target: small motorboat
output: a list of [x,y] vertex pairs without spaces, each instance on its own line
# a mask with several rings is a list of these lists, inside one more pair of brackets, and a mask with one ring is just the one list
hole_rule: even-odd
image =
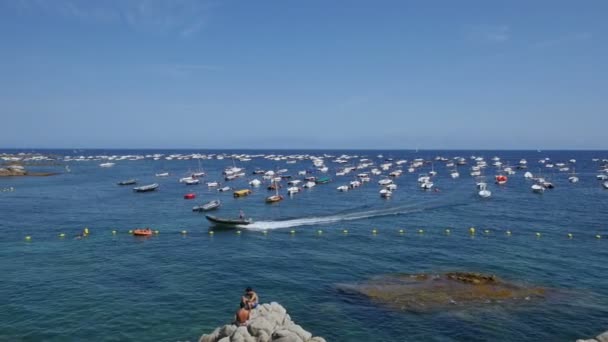
[[193,193],[189,193],[184,195],[184,199],[195,199],[196,197],[197,196]]
[[341,192],[347,192],[349,189],[349,187],[345,185],[344,185],[337,187],[337,190]]
[[248,189],[244,189],[240,190],[234,191],[233,195],[235,198],[248,196],[249,195],[253,192],[252,191]]
[[195,185],[200,183],[200,180],[195,178],[191,178],[193,179],[188,179],[183,182],[187,185]]
[[531,186],[531,190],[535,193],[544,193],[545,189],[545,187],[543,185],[539,184],[534,184]]
[[328,177],[321,177],[315,180],[316,184],[325,184],[330,182],[332,180]]
[[165,172],[161,173],[156,173],[155,176],[158,177],[168,177],[169,175],[169,173],[168,172]]
[[218,189],[217,190],[217,191],[222,192],[226,192],[231,190],[231,187],[226,186]]
[[150,228],[140,228],[138,229],[134,229],[132,234],[135,236],[150,236],[154,233],[153,232]]
[[159,186],[159,184],[155,183],[151,184],[138,187],[133,188],[134,191],[137,192],[144,192],[155,191]]
[[392,191],[387,189],[381,189],[379,193],[381,197],[386,198],[388,198],[392,196]]
[[254,179],[249,182],[249,184],[250,186],[257,187],[261,185],[261,181],[258,179]]
[[192,211],[200,211],[198,212],[205,211],[210,211],[218,208],[221,206],[221,202],[218,200],[213,200],[201,205],[193,207]]
[[265,200],[266,203],[275,203],[283,200],[284,199],[282,195],[278,195],[278,194],[276,195],[268,196]]
[[287,190],[288,194],[291,195],[299,192],[302,190],[298,187],[294,186],[293,187],[289,187]]
[[497,184],[501,185],[506,184],[507,180],[508,180],[507,176],[503,175],[497,175],[495,178],[496,184]]
[[487,198],[491,197],[491,191],[487,189],[487,185],[485,182],[481,182],[477,184],[478,190],[479,188],[478,195],[483,198]]
[[252,219],[250,218],[246,218],[241,215],[241,217],[232,219],[228,218],[222,218],[215,216],[209,215],[205,215],[206,219],[211,222],[218,225],[233,227],[240,225],[247,225],[253,223]]
[[608,181],[604,182],[603,181],[602,186],[606,189],[608,189]]
[[130,180],[126,180],[118,182],[117,184],[122,186],[127,185],[132,185],[137,183],[136,179],[128,179]]
[[219,185],[219,183],[217,182],[207,182],[207,186],[210,187],[218,187]]

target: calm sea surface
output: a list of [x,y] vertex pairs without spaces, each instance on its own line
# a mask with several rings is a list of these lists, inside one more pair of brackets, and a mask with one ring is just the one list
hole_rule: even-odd
[[[0,177],[0,189],[15,188],[0,193],[0,341],[57,341],[78,340],[101,341],[196,341],[200,335],[230,321],[244,287],[253,286],[264,302],[277,301],[286,307],[294,320],[312,333],[333,341],[568,341],[594,336],[608,327],[608,193],[595,178],[600,164],[591,159],[608,157],[604,151],[240,151],[218,151],[224,153],[270,154],[357,155],[352,164],[365,157],[379,165],[385,158],[404,159],[463,156],[469,164],[459,167],[461,178],[453,180],[443,162],[433,162],[411,174],[406,171],[394,181],[399,186],[390,200],[379,198],[378,175],[360,188],[342,194],[335,189],[353,180],[358,171],[346,176],[334,175],[341,165],[326,160],[332,182],[306,190],[277,204],[265,204],[267,181],[247,198],[234,199],[231,192],[221,193],[204,185],[208,181],[222,181],[222,170],[234,163],[231,159],[200,161],[206,175],[200,185],[187,186],[177,180],[200,166],[196,160],[162,160],[117,161],[113,168],[100,168],[102,161],[70,162],[29,168],[33,171],[58,171],[64,173],[50,177]],[[384,273],[471,271],[491,273],[508,280],[553,289],[547,299],[513,306],[489,304],[424,313],[398,312],[359,298],[346,297],[337,290],[337,284],[359,282]],[[504,186],[493,185],[494,166],[485,170],[493,197],[483,200],[476,195],[474,178],[470,177],[471,155],[484,156],[489,165],[494,155],[514,166],[525,157],[532,174],[540,171],[556,185],[542,195],[534,194],[520,169]],[[219,198],[224,203],[215,215],[235,217],[240,208],[257,222],[238,235],[234,230],[209,232],[210,225],[202,214],[190,211],[193,205]],[[297,179],[297,171],[314,168],[310,160],[291,163],[255,158],[235,165],[245,168],[246,177],[226,183],[233,188],[248,188],[254,169],[275,170],[285,168]],[[211,151],[48,150],[43,152],[74,156],[170,153],[218,153]],[[554,162],[574,160],[580,183],[568,183],[568,173],[546,168],[537,160],[548,157]],[[418,175],[434,168],[438,173],[434,180],[440,192],[421,191],[417,182]],[[136,177],[139,185],[159,182],[158,192],[134,193],[131,186],[117,186],[118,181]],[[128,235],[128,229],[147,226],[160,231],[159,235],[145,240]],[[74,239],[86,226],[91,234],[85,239]],[[184,193],[196,192],[196,200],[183,200]],[[478,228],[475,238],[467,234],[470,226]],[[158,172],[171,172],[167,178],[154,177]]]

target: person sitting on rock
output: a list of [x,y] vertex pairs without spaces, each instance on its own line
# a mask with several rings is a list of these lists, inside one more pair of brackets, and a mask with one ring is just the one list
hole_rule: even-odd
[[245,291],[245,295],[241,298],[241,303],[245,304],[249,310],[250,310],[257,307],[258,305],[259,300],[257,294],[253,291],[251,287],[247,287]]
[[250,317],[250,312],[246,304],[242,302],[241,301],[240,306],[235,315],[235,321],[234,323],[239,326],[246,326],[248,321]]

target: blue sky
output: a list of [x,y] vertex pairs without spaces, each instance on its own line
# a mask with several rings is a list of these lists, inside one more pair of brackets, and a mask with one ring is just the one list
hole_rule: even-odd
[[285,0],[277,1],[109,0],[105,1],[47,0],[0,0],[0,112],[2,116],[0,147],[20,147],[279,148],[389,148],[514,149],[607,148],[608,88],[608,1],[367,1]]

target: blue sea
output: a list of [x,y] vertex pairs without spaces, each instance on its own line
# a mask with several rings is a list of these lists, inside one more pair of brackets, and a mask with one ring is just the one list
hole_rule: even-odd
[[[335,189],[350,182],[360,170],[346,176],[335,176],[340,165],[325,157],[332,181],[303,191],[276,204],[265,204],[268,181],[245,198],[233,198],[231,192],[221,193],[204,185],[209,181],[224,181],[221,172],[234,163],[245,170],[247,176],[225,183],[236,189],[247,188],[255,169],[274,170],[285,168],[296,179],[300,170],[314,169],[310,159],[293,164],[261,158],[238,162],[231,159],[177,160],[120,160],[111,168],[99,167],[103,160],[58,162],[28,168],[32,171],[62,172],[50,177],[0,177],[0,341],[192,341],[231,320],[244,288],[251,285],[264,302],[276,301],[286,307],[293,320],[315,335],[331,341],[567,341],[594,336],[608,328],[608,193],[595,178],[605,151],[347,151],[60,150],[42,150],[45,155],[72,156],[176,154],[270,154],[351,155],[353,166],[366,157],[377,165],[388,159],[406,159],[405,172],[393,181],[399,186],[390,200],[379,197],[378,175],[362,187],[343,193]],[[548,288],[546,298],[513,305],[479,304],[422,312],[399,311],[362,298],[346,296],[338,290],[340,284],[361,282],[379,275],[397,273],[439,273],[449,271],[487,272],[509,281]],[[494,156],[515,167],[522,157],[528,160],[528,171],[548,177],[556,187],[538,195],[532,192],[520,169],[503,187],[492,183],[497,168],[490,166],[484,170],[493,197],[483,200],[476,195],[475,180],[469,176],[472,156],[483,156],[490,165]],[[218,198],[224,204],[213,214],[233,218],[241,210],[256,221],[250,228],[237,230],[214,230],[202,213],[192,212],[192,206]],[[443,162],[430,163],[412,173],[407,173],[408,162],[416,158],[432,160],[437,156],[467,158],[468,165],[458,167],[461,177],[453,180]],[[568,183],[568,173],[547,168],[537,161],[546,158],[559,163],[574,159],[580,183]],[[130,186],[118,186],[116,182],[136,177],[139,185],[159,182],[158,192],[135,193]],[[417,182],[418,174],[436,170],[435,184],[441,191],[422,191]],[[177,180],[200,167],[207,173],[200,185],[187,186]],[[137,227],[150,227],[160,232],[151,238],[136,238],[127,233]],[[84,239],[75,238],[86,226],[91,233]],[[196,200],[184,200],[184,193],[196,193]],[[170,172],[169,178],[154,177],[159,172]],[[468,233],[470,227],[477,228],[474,237]]]

